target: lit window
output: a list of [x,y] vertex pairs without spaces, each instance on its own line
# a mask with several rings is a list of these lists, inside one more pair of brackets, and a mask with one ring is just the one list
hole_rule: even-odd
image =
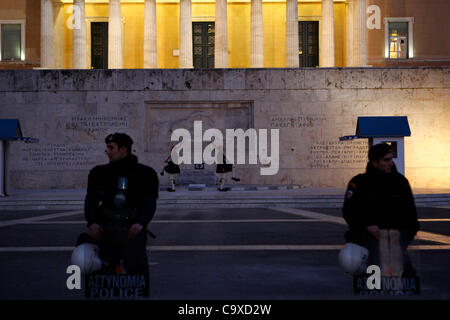
[[10,22],[0,21],[0,35],[1,39],[0,43],[1,53],[0,60],[4,62],[11,61],[19,61],[24,60],[24,23],[20,22],[12,21]]
[[414,18],[385,18],[385,33],[386,31],[385,57],[391,59],[406,59],[413,58],[413,26]]
[[390,22],[389,25],[389,58],[394,59],[404,59],[408,58],[408,22]]

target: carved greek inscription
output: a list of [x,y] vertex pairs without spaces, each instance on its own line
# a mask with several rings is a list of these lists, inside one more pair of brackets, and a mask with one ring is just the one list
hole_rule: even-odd
[[128,122],[126,117],[120,116],[75,116],[65,123],[66,130],[80,131],[91,132],[91,133],[98,132],[105,132],[111,129],[126,129],[128,126]]
[[89,147],[85,146],[60,144],[48,144],[44,146],[33,146],[22,148],[22,155],[21,162],[25,165],[24,168],[30,168],[61,169],[82,169],[89,168],[96,164],[96,162],[92,160],[90,155],[92,151]]
[[363,167],[367,164],[368,142],[365,138],[364,140],[344,141],[346,142],[338,141],[319,141],[312,144],[310,150],[312,160],[311,167],[314,168],[348,168]]
[[310,128],[322,126],[327,119],[326,116],[320,115],[282,115],[280,116],[272,116],[270,124],[271,128]]

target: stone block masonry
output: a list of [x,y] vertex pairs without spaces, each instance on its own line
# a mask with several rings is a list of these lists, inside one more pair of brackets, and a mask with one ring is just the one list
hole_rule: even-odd
[[[111,132],[128,132],[135,141],[134,150],[140,161],[160,171],[169,152],[171,132],[179,128],[192,129],[195,120],[203,121],[205,129],[279,129],[280,170],[275,176],[260,176],[259,165],[243,164],[236,167],[240,183],[248,185],[293,185],[319,187],[344,187],[352,176],[365,170],[367,158],[367,140],[339,141],[340,136],[355,134],[357,116],[407,116],[413,134],[405,139],[406,176],[414,188],[450,188],[450,67],[407,67],[397,68],[214,69],[210,70],[156,69],[134,70],[0,70],[0,118],[19,118],[24,136],[39,138],[39,143],[8,142],[8,178],[10,189],[60,189],[85,188],[87,181],[87,173],[94,165],[106,163],[104,137]],[[181,169],[191,173],[193,165],[182,165]],[[209,174],[216,168],[207,165],[204,170]],[[161,177],[162,185],[167,182]]]

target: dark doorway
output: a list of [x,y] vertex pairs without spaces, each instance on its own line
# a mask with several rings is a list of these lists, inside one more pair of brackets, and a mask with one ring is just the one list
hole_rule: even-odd
[[93,69],[108,69],[108,22],[91,22],[91,65]]
[[317,67],[319,64],[319,38],[319,25],[318,21],[299,21],[299,67]]
[[214,22],[193,22],[193,62],[194,68],[214,68],[214,52],[215,30]]

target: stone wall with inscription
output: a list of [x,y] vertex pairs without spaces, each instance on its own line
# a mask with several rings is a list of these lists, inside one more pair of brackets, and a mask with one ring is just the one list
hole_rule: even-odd
[[[114,132],[128,132],[135,140],[134,151],[142,162],[160,171],[169,152],[171,131],[183,127],[193,134],[193,121],[203,121],[203,131],[209,128],[217,128],[225,134],[226,129],[278,129],[280,138],[279,151],[280,169],[276,175],[261,176],[259,164],[245,164],[236,166],[242,184],[298,184],[302,186],[314,186],[343,187],[354,174],[364,171],[367,160],[368,140],[339,141],[340,136],[355,134],[357,116],[407,116],[413,134],[405,139],[406,175],[414,187],[437,188],[450,186],[450,67],[431,68],[378,68],[268,69],[166,70],[0,70],[0,118],[19,118],[24,136],[38,138],[40,143],[8,142],[7,166],[9,189],[59,189],[86,188],[88,169],[106,162],[104,139],[107,134]],[[191,177],[199,176],[193,165],[183,165],[182,169]],[[206,165],[204,171],[207,176],[215,171],[215,166]]]

